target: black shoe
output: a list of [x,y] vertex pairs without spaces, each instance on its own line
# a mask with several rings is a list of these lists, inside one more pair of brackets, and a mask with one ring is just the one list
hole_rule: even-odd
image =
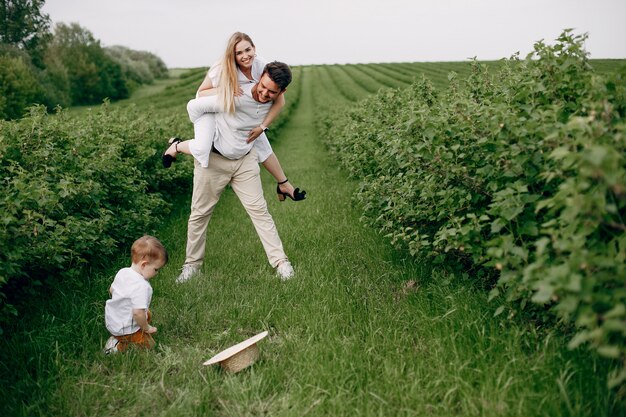
[[[162,156],[162,163],[164,168],[169,168],[176,159],[176,157],[164,153]],[[175,143],[177,144],[183,141],[179,138],[175,137],[168,140],[168,150],[171,145]]]
[[300,201],[305,199],[306,197],[306,191],[302,190],[301,192],[299,188],[295,188],[293,196],[288,193],[282,192],[280,189],[279,185],[277,185],[277,190],[278,198],[280,201],[284,201],[285,197],[289,197],[291,200],[296,201]]

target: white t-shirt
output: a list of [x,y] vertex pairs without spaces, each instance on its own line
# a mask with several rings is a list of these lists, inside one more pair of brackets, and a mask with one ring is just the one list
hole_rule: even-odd
[[252,89],[255,84],[245,84],[241,86],[244,95],[235,98],[235,105],[236,111],[233,113],[216,113],[215,117],[216,125],[216,134],[214,140],[214,147],[225,157],[231,159],[238,159],[243,157],[251,150],[254,143],[247,143],[248,132],[261,124],[274,102],[262,103],[255,100],[252,96]]
[[140,326],[133,320],[133,309],[148,309],[150,304],[153,291],[151,286],[147,280],[141,275],[129,267],[120,270],[117,274],[111,286],[112,298],[106,301],[105,310],[105,321],[108,331],[113,335],[118,336],[132,334],[140,330]]

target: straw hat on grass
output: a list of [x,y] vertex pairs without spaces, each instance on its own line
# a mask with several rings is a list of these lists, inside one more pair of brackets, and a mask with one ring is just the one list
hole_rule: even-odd
[[203,363],[203,365],[211,365],[219,363],[224,370],[231,373],[236,373],[253,364],[259,358],[259,350],[256,343],[268,335],[268,331],[264,331],[219,353]]

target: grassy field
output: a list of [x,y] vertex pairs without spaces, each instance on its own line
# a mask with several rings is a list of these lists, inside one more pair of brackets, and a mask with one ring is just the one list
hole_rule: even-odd
[[[488,304],[486,290],[475,283],[471,274],[427,264],[391,249],[386,240],[359,223],[360,211],[350,199],[358,185],[338,169],[317,136],[315,123],[320,111],[343,107],[382,88],[402,88],[427,69],[442,89],[450,69],[462,74],[468,63],[422,64],[417,63],[303,67],[298,74],[299,88],[290,89],[286,100],[298,102],[278,137],[272,137],[274,148],[291,182],[309,192],[304,202],[278,202],[271,177],[263,171],[264,191],[286,250],[296,270],[296,278],[282,283],[270,268],[251,223],[234,194],[228,189],[215,211],[208,231],[206,264],[200,277],[180,286],[173,282],[184,259],[189,200],[177,201],[175,211],[156,233],[170,251],[170,263],[151,281],[154,291],[152,307],[158,345],[154,351],[105,356],[100,351],[108,335],[104,327],[103,310],[108,288],[116,271],[130,263],[126,254],[110,261],[110,270],[87,273],[83,280],[46,295],[0,342],[2,351],[0,411],[1,415],[82,416],[252,416],[613,416],[626,414],[622,405],[605,387],[609,364],[583,350],[569,351],[566,334],[515,318],[493,317],[496,306]],[[202,367],[201,363],[223,349],[266,329],[270,336],[260,343],[261,359],[252,367],[236,375],[225,374],[215,367]],[[168,111],[184,111],[183,97],[190,97],[205,72],[200,69],[179,75],[178,81],[156,95],[139,95],[123,105],[152,106]],[[171,169],[182,169],[180,161]]]
[[178,68],[176,69],[169,69],[169,78],[155,80],[154,84],[144,85],[140,86],[132,95],[132,100],[136,101],[142,98],[152,96],[161,93],[168,87],[177,84],[182,76],[190,71],[189,69],[182,69]]

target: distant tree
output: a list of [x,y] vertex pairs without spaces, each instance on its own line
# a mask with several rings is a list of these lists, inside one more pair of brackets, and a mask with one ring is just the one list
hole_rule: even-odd
[[75,23],[68,25],[59,22],[55,28],[53,37],[49,45],[47,56],[57,58],[66,69],[69,83],[69,88],[72,104],[92,104],[97,103],[108,97],[113,100],[128,97],[129,93],[120,65],[111,59],[104,51],[99,41],[95,39],[90,31]]
[[26,107],[40,101],[43,97],[43,92],[39,84],[34,68],[26,61],[20,57],[0,56],[0,118],[5,119],[14,119],[21,118]]
[[160,57],[150,52],[144,51],[137,51],[131,50],[131,57],[134,61],[147,63],[154,78],[166,78],[168,75],[168,71],[167,67]]
[[151,84],[154,80],[154,76],[151,72],[150,67],[146,62],[134,60],[130,53],[134,52],[130,49],[122,46],[113,46],[105,48],[105,52],[116,62],[122,67],[123,74],[133,87],[134,88],[142,84]]
[[166,66],[160,58],[154,54],[144,51],[137,51],[123,46],[115,45],[117,46],[106,47],[105,52],[114,60],[121,65],[124,76],[130,82],[133,87],[143,84],[149,84],[153,83],[155,79],[164,78],[168,77],[168,71]]
[[44,4],[44,0],[0,0],[0,43],[11,45],[24,50],[28,51],[31,56],[33,64],[41,68],[43,65],[43,55],[46,44],[50,37],[50,20],[49,16],[40,10]]
[[58,105],[65,107],[75,105],[100,103],[105,98],[116,100],[128,97],[133,87],[167,76],[167,68],[161,59],[153,54],[121,47],[117,50],[105,50],[91,32],[75,23],[56,25],[54,33],[50,33],[50,17],[41,11],[45,0],[0,0],[0,114],[0,118],[16,118],[22,116],[26,107],[35,103],[44,104],[49,110]]
[[44,103],[49,110],[57,106],[68,107],[71,105],[70,86],[68,71],[59,56],[55,55],[49,48],[44,56],[45,69],[41,72],[40,83],[44,91],[45,101]]

